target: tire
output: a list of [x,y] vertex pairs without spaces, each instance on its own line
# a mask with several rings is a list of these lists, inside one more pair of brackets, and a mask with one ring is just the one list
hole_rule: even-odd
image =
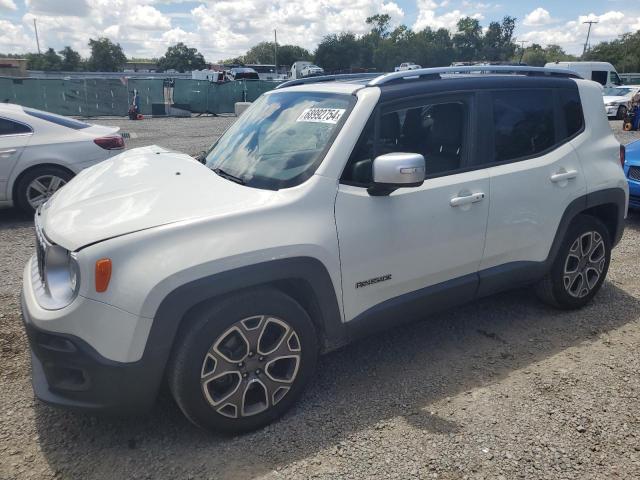
[[53,195],[56,191],[73,178],[73,174],[64,168],[53,166],[44,166],[35,168],[29,171],[20,178],[16,186],[14,201],[17,207],[26,213],[32,215],[37,207]]
[[617,111],[616,118],[616,120],[624,120],[627,114],[627,108],[624,106],[620,106]]
[[318,355],[318,343],[315,328],[306,311],[292,298],[270,287],[251,290],[225,298],[216,303],[197,308],[181,329],[168,368],[169,387],[179,407],[191,422],[204,429],[229,433],[239,433],[251,431],[267,425],[285,413],[299,397],[314,372]]
[[608,271],[611,255],[611,242],[609,232],[603,223],[595,217],[584,215],[579,215],[573,221],[567,232],[549,273],[545,277],[537,286],[536,291],[539,297],[543,302],[562,309],[578,309],[585,305],[593,298],[600,288]]

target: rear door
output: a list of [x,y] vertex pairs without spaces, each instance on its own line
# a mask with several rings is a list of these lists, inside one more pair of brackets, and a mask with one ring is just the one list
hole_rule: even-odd
[[0,200],[7,200],[10,196],[10,192],[7,191],[8,180],[19,159],[30,140],[32,135],[32,128],[26,124],[6,118],[0,117]]
[[487,94],[485,106],[492,115],[493,134],[489,137],[494,165],[489,170],[492,194],[484,256],[480,269],[482,282],[482,271],[501,266],[504,272],[506,266],[523,266],[522,262],[542,262],[547,258],[564,210],[575,199],[586,193],[586,185],[579,160],[569,141],[584,130],[584,121],[577,88],[558,89],[540,88],[495,91]]

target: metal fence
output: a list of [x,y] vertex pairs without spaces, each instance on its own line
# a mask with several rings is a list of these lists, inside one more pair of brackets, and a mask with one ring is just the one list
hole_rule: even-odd
[[264,92],[275,88],[279,82],[252,80],[242,80],[220,84],[204,81],[185,79],[175,79],[172,95],[167,93],[164,79],[54,79],[16,78],[0,77],[0,102],[8,102],[65,115],[85,116],[126,115],[133,98],[133,92],[137,89],[140,99],[140,110],[143,115],[158,115],[164,113],[168,99],[172,97],[174,106],[196,113],[234,113],[234,103],[241,101],[253,101]]

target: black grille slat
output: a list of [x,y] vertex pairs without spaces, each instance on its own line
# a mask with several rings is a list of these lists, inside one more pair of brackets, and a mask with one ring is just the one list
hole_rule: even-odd
[[636,166],[631,166],[629,169],[628,173],[628,177],[633,180],[638,181],[640,181],[640,167]]

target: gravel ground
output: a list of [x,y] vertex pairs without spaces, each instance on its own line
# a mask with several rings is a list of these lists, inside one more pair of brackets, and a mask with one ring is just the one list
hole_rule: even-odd
[[157,118],[133,121],[119,117],[107,117],[88,120],[92,123],[120,127],[121,132],[132,134],[132,138],[125,138],[127,148],[133,148],[155,144],[190,154],[195,155],[208,148],[235,120],[236,116],[216,116],[204,115],[191,117],[190,119],[178,118]]
[[[640,248],[640,214],[630,214],[622,243],[615,249],[607,282],[593,302],[580,312],[562,312],[541,305],[530,290],[519,290],[498,295],[369,339],[321,358],[316,380],[296,407],[280,421],[260,431],[239,437],[226,437],[199,431],[185,420],[167,393],[163,391],[155,408],[144,417],[131,419],[105,418],[50,408],[34,399],[30,383],[28,347],[21,325],[18,300],[23,265],[34,249],[32,223],[13,210],[1,210],[0,217],[0,371],[0,479],[96,478],[265,479],[315,478],[566,479],[640,478],[640,354]],[[204,148],[231,120],[205,117],[190,120],[158,119],[135,122],[107,119],[104,124],[122,124],[124,130],[139,133],[128,145],[156,143],[194,153]],[[639,134],[625,134],[625,143]],[[184,130],[194,134],[186,140]]]

